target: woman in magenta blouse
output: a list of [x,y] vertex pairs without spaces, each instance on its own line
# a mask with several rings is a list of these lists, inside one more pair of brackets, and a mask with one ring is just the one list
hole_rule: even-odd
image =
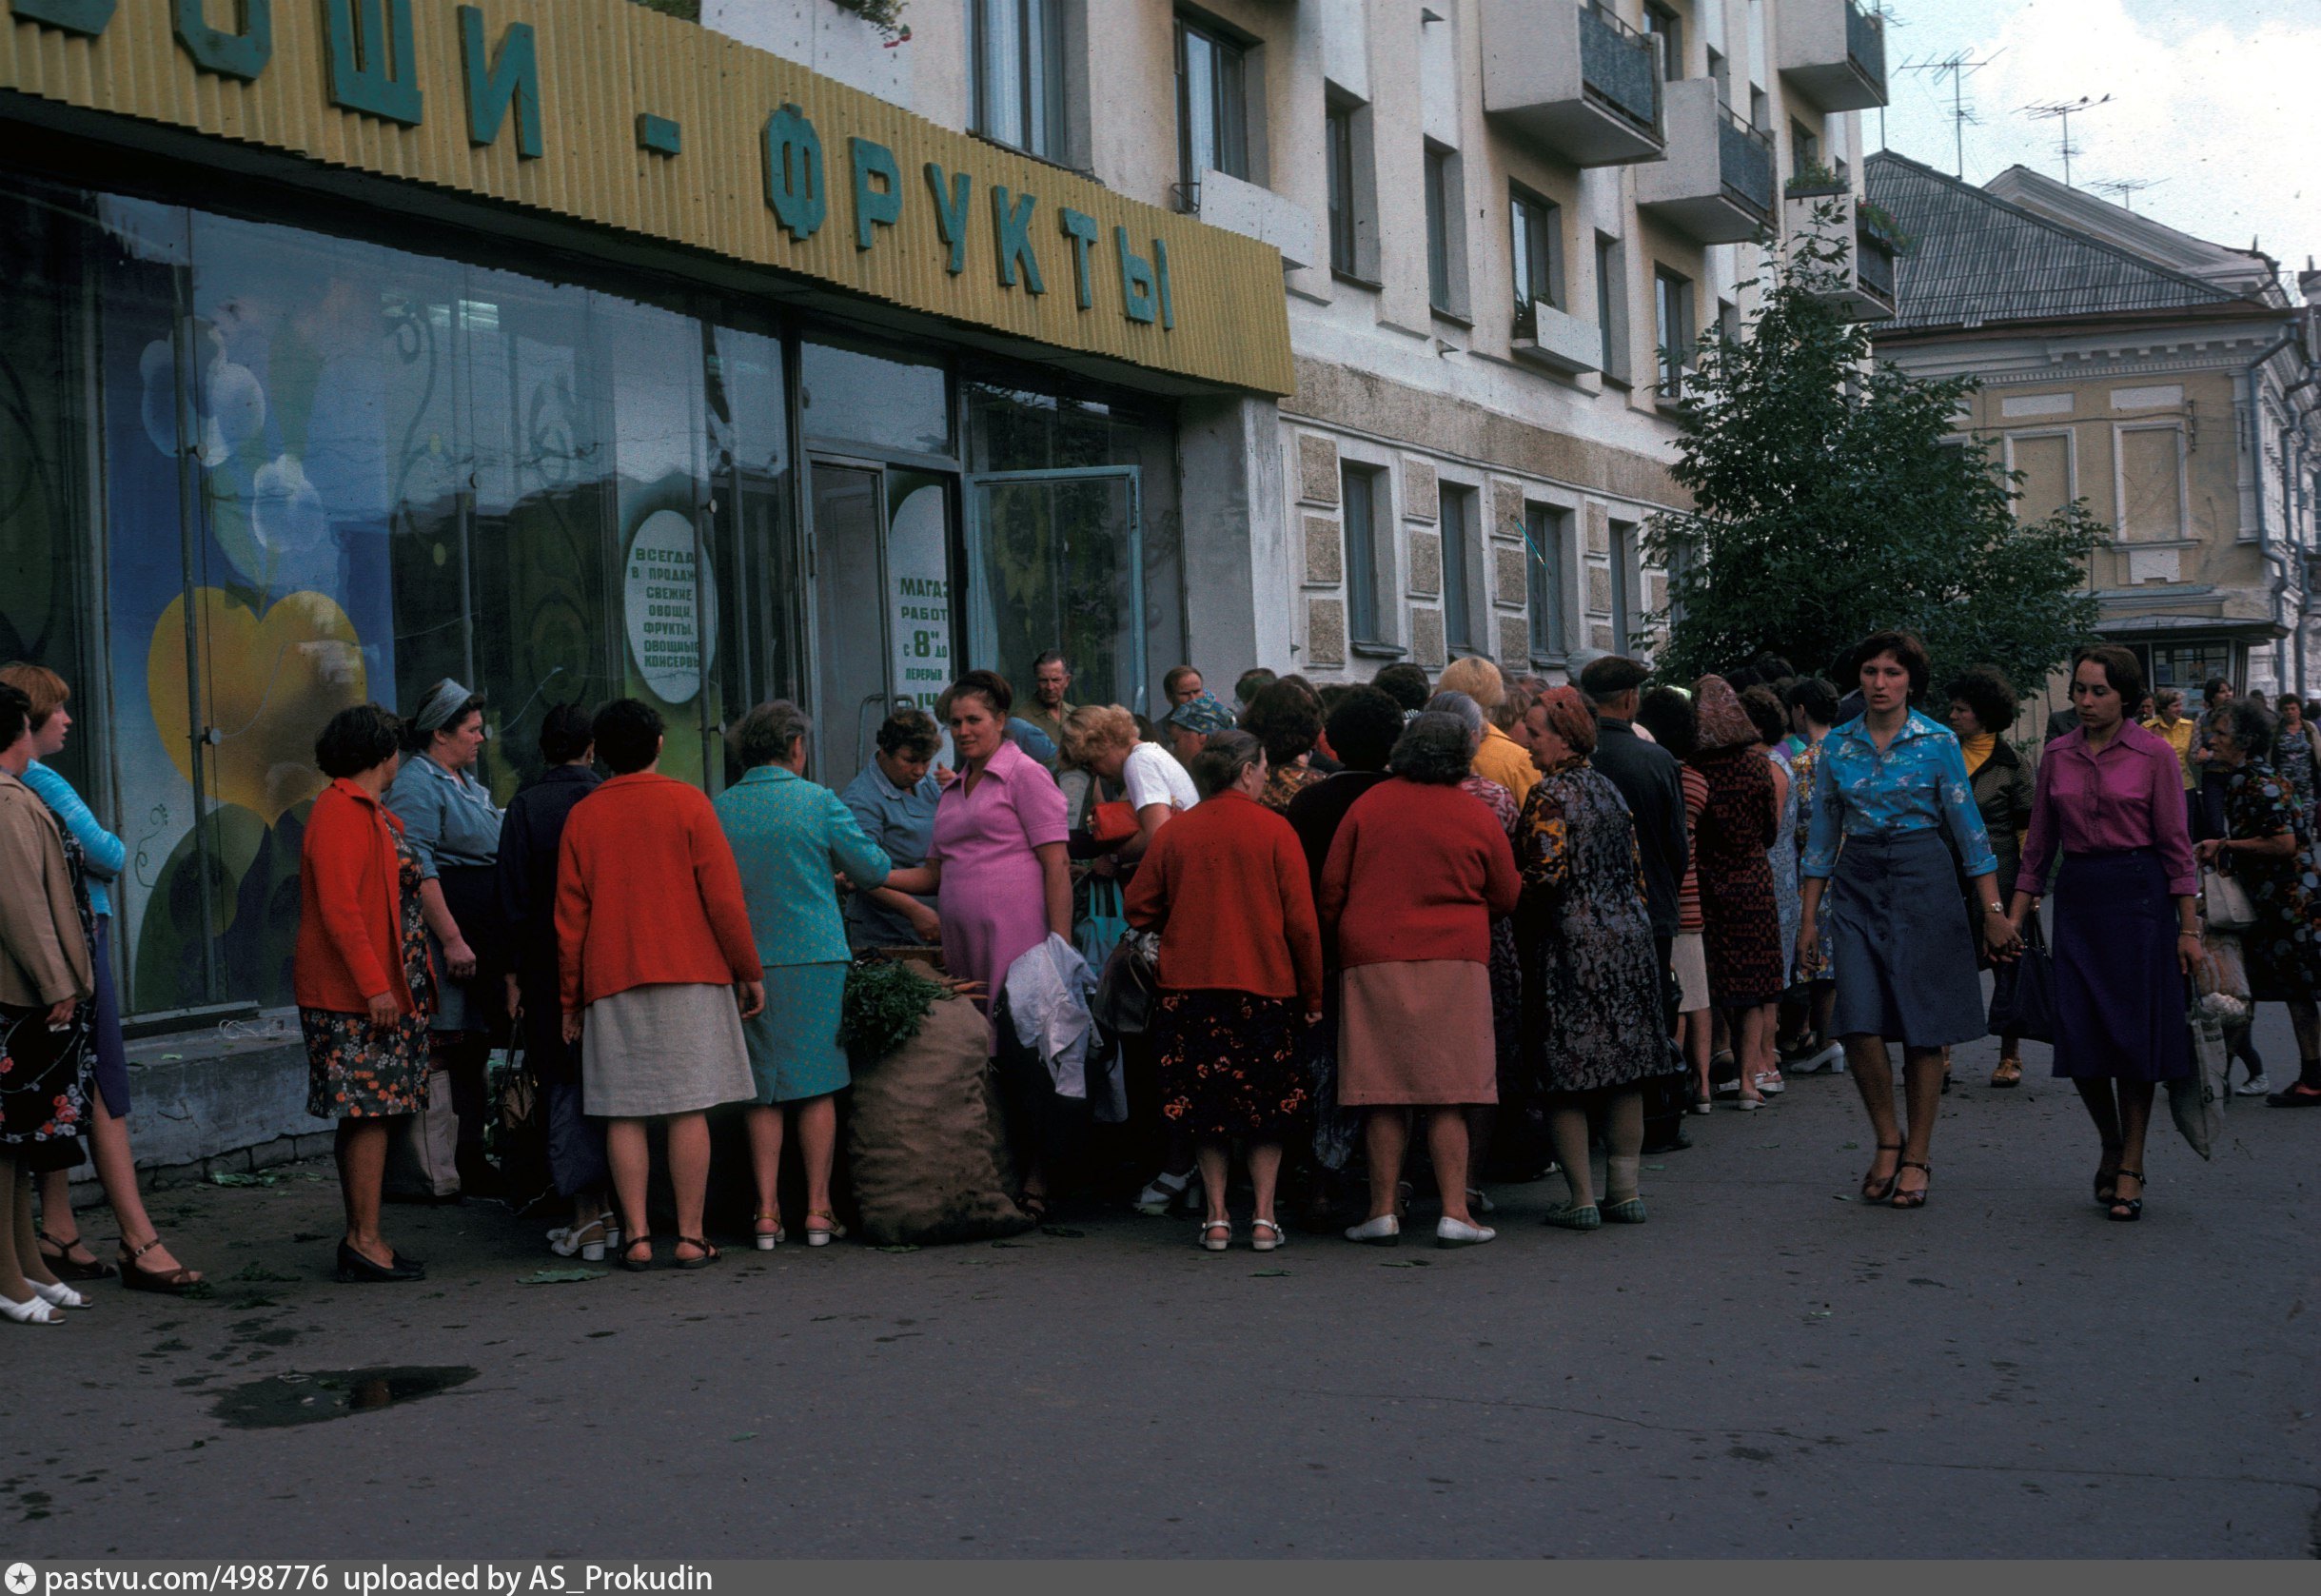
[[2073,1081],[2099,1133],[2103,1152],[2094,1185],[2095,1200],[2114,1221],[2141,1217],[2145,1141],[2157,1083],[2190,1074],[2193,1064],[2183,977],[2203,956],[2196,906],[2197,875],[2187,825],[2180,766],[2173,747],[2126,715],[2145,693],[2141,665],[2125,648],[2103,646],[2081,651],[2075,663],[2071,693],[2079,726],[2048,743],[2038,767],[2034,805],[2009,916],[2018,932],[2039,898],[2058,852],[2054,945],[2056,1005],[2054,1074]]

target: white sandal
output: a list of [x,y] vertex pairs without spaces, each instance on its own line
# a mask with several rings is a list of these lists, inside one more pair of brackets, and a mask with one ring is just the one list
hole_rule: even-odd
[[54,1309],[92,1309],[95,1302],[65,1284],[44,1284],[27,1279],[27,1283],[39,1298]]
[[559,1257],[571,1257],[577,1254],[589,1262],[602,1262],[608,1246],[615,1243],[603,1219],[600,1218],[584,1226],[554,1229],[548,1232],[550,1251]]
[[[1202,1249],[1213,1252],[1224,1252],[1229,1249],[1233,1228],[1229,1217],[1202,1221],[1199,1239]],[[1211,1232],[1224,1231],[1221,1237],[1213,1236]]]
[[63,1314],[38,1294],[26,1302],[18,1303],[0,1297],[0,1315],[20,1324],[57,1324],[63,1322]]
[[1250,1244],[1253,1251],[1269,1252],[1285,1244],[1287,1239],[1286,1232],[1274,1219],[1264,1217],[1252,1218],[1250,1229]]

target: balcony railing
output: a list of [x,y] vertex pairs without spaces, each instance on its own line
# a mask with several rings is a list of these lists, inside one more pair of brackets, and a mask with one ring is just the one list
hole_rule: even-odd
[[1895,302],[1895,258],[1891,244],[1866,226],[1857,232],[1857,277],[1862,288],[1878,296],[1890,305]]
[[1749,126],[1729,109],[1721,109],[1718,121],[1719,160],[1721,184],[1730,196],[1767,220],[1775,209],[1777,163],[1771,135]]
[[1610,14],[1583,2],[1579,17],[1583,83],[1588,92],[1642,128],[1657,136],[1661,127],[1661,83],[1653,42]]
[[1881,96],[1885,93],[1887,82],[1882,20],[1862,10],[1853,0],[1846,0],[1846,43],[1848,59],[1875,86]]

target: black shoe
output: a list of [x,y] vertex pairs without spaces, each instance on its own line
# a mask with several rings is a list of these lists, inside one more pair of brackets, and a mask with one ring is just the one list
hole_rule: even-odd
[[1647,1156],[1663,1154],[1671,1152],[1687,1150],[1693,1145],[1690,1138],[1680,1129],[1667,1138],[1656,1140],[1648,1138],[1640,1149],[1640,1154]]
[[424,1279],[424,1268],[415,1261],[398,1257],[393,1267],[383,1267],[366,1258],[343,1240],[337,1250],[337,1279],[342,1283],[399,1283]]
[[425,1268],[424,1261],[390,1251],[393,1271],[409,1278],[423,1278]]

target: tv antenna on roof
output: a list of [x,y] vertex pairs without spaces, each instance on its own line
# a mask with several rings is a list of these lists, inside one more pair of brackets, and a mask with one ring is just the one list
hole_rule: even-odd
[[1980,124],[1979,115],[1964,102],[1962,82],[1966,76],[1991,64],[2004,53],[2003,48],[1989,57],[1975,59],[1968,50],[1957,51],[1947,57],[1902,65],[1898,70],[1904,72],[1926,72],[1938,75],[1946,73],[1950,75],[1953,105],[1950,114],[1955,132],[1956,176],[1963,182],[1963,133],[1967,126]]
[[2162,185],[2168,180],[2131,178],[2098,181],[2091,184],[2092,188],[2109,195],[2133,213],[2135,194]]
[[2111,101],[2113,96],[2107,93],[2099,98],[2082,96],[2075,101],[2041,103],[2020,108],[2022,113],[2035,120],[2055,120],[2059,122],[2061,133],[2058,148],[2063,167],[2063,177],[2067,187],[2072,186],[2071,164],[2073,156],[2080,151],[2070,139],[2070,118]]

